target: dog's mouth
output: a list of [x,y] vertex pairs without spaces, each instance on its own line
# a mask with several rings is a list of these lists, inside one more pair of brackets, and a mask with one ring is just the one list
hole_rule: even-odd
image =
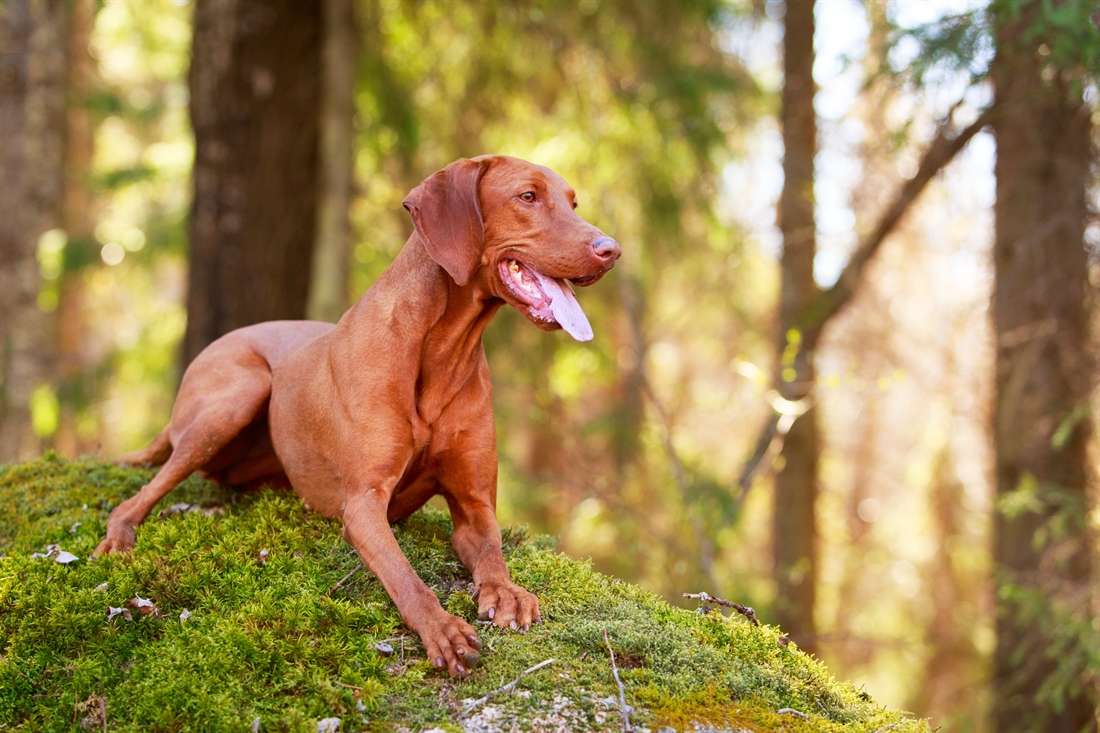
[[[515,259],[502,259],[498,265],[501,279],[510,295],[525,306],[528,317],[538,325],[558,325],[578,341],[587,341],[593,338],[592,329],[567,280],[550,277]],[[588,285],[599,279],[600,275],[573,279],[580,286]]]

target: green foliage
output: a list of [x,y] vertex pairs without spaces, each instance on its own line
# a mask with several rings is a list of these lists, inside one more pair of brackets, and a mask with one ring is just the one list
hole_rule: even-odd
[[920,89],[938,75],[968,74],[972,85],[984,80],[989,70],[988,64],[994,53],[995,39],[1001,27],[1025,21],[1020,40],[1034,48],[1053,72],[1065,75],[1069,87],[1079,96],[1085,84],[1100,79],[1100,25],[1097,21],[1096,3],[1092,0],[995,0],[987,6],[975,8],[966,12],[946,15],[930,23],[911,28],[892,27],[891,43],[895,50],[903,43],[915,41],[918,52],[903,73],[916,89]]
[[896,49],[904,40],[915,41],[919,52],[904,71],[912,85],[918,89],[924,87],[930,78],[942,74],[952,75],[963,74],[970,75],[972,84],[985,77],[993,50],[993,42],[988,11],[984,8],[977,8],[968,12],[946,15],[930,23],[912,28],[892,27],[891,42]]
[[1094,0],[995,0],[992,5],[1002,22],[1015,22],[1026,15],[1030,23],[1023,34],[1023,40],[1034,45],[1055,69],[1069,73],[1076,82],[1076,91],[1081,92],[1081,82],[1089,78],[1095,83],[1100,77],[1100,17]]
[[[192,477],[139,530],[135,553],[89,561],[112,505],[139,489],[151,474],[93,461],[66,462],[49,455],[37,462],[0,468],[0,725],[11,731],[79,731],[79,719],[104,698],[111,731],[245,730],[257,716],[262,730],[314,731],[320,718],[341,717],[341,730],[458,726],[464,699],[479,697],[550,656],[556,664],[523,680],[518,693],[493,699],[492,712],[527,729],[566,721],[573,730],[612,730],[621,726],[603,633],[609,632],[636,721],[645,724],[734,723],[760,731],[870,731],[901,720],[849,686],[832,680],[822,665],[779,639],[778,629],[671,608],[647,592],[594,573],[588,565],[547,550],[543,541],[527,541],[522,531],[506,531],[506,553],[514,579],[540,595],[545,623],[523,635],[481,627],[486,647],[482,665],[465,681],[450,681],[430,668],[415,637],[407,632],[381,586],[364,570],[331,595],[328,590],[357,563],[337,524],[307,511],[294,496],[271,490],[240,495]],[[442,513],[426,509],[397,526],[397,538],[409,559],[451,612],[475,618],[468,577],[449,545],[450,522]],[[107,618],[107,606],[121,607],[135,595],[154,601],[161,615]],[[52,543],[80,558],[68,565],[33,556]],[[892,730],[929,731],[925,721],[910,720]],[[382,658],[373,647],[386,639],[396,655]],[[775,712],[784,707],[806,712],[808,721]]]
[[1029,691],[1039,703],[1055,710],[1063,710],[1067,701],[1095,689],[1100,680],[1100,616],[1097,612],[1095,591],[1084,559],[1095,547],[1081,493],[1068,491],[1057,484],[1037,481],[1031,474],[1025,474],[1015,490],[998,498],[996,509],[1007,521],[1027,521],[1033,523],[1032,550],[1040,556],[1040,572],[1031,574],[1014,574],[1003,567],[997,581],[997,591],[1003,607],[1018,627],[1036,629],[1039,635],[1024,635],[1020,648],[1013,650],[1015,665],[1023,670],[1038,657],[1047,661],[1052,667],[1039,689]]

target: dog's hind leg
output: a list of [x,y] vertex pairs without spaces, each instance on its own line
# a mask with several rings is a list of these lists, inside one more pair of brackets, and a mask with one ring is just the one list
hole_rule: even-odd
[[132,550],[135,544],[135,529],[162,498],[192,473],[202,468],[256,419],[265,415],[271,388],[271,374],[265,360],[251,352],[228,355],[223,352],[214,364],[214,359],[199,361],[201,354],[184,379],[169,428],[174,446],[168,459],[152,480],[137,493],[114,508],[109,516],[106,537],[97,547],[94,554]]
[[124,454],[117,463],[134,466],[141,465],[163,465],[171,456],[173,449],[169,436],[169,427],[166,427],[146,448]]

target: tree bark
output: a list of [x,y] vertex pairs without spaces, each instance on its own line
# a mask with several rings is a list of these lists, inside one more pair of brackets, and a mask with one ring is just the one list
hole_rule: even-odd
[[[816,151],[813,68],[814,0],[806,0],[787,4],[784,44],[785,82],[782,94],[782,123],[784,142],[784,185],[779,204],[779,225],[783,236],[782,275],[778,349],[781,355],[776,387],[783,397],[794,402],[810,394],[815,377],[810,344],[803,344],[798,317],[818,293],[813,274],[815,250],[814,193],[814,158]],[[817,473],[820,444],[816,413],[812,407],[796,421],[785,438],[779,461],[781,467],[776,475],[773,532],[774,576],[777,588],[776,617],[780,626],[808,652],[816,652],[814,614],[817,567],[815,507],[817,495]]]
[[336,322],[349,305],[348,278],[351,249],[349,211],[353,191],[355,91],[358,71],[358,35],[353,0],[324,0],[323,91],[321,114],[321,191],[307,315],[310,319]]
[[49,381],[53,359],[52,317],[37,307],[40,283],[37,249],[40,237],[47,231],[61,227],[64,192],[64,161],[68,4],[38,0],[11,0],[0,4],[0,156],[0,344],[0,463],[19,460],[36,454],[41,446],[31,420],[31,398],[36,388]]
[[[1086,525],[1088,465],[1086,452],[1092,429],[1090,395],[1095,386],[1096,350],[1090,342],[1089,301],[1097,296],[1088,283],[1083,234],[1087,211],[1085,195],[1090,163],[1089,110],[1061,72],[1039,53],[1040,40],[1029,36],[1039,5],[1034,2],[997,26],[997,53],[991,70],[999,114],[993,122],[997,142],[993,317],[996,339],[996,392],[993,429],[997,493],[1000,507],[1026,500],[1023,512],[998,511],[994,518],[994,559],[1000,585],[994,672],[995,729],[1000,733],[1034,731],[1074,733],[1096,724],[1089,690],[1080,690],[1058,707],[1036,695],[1059,664],[1051,655],[1050,612],[1056,599],[1083,587],[1087,596],[1092,562]],[[1065,523],[1065,539],[1044,544],[1042,537],[1054,519]],[[1021,597],[1041,606],[1021,616]]]
[[[93,245],[96,220],[96,200],[88,181],[94,153],[95,124],[88,103],[99,82],[97,64],[88,49],[97,10],[96,0],[73,0],[68,40],[69,65],[68,72],[68,107],[66,113],[65,165],[66,173],[63,215],[68,247]],[[58,430],[53,439],[53,447],[60,455],[72,457],[93,452],[96,442],[80,436],[77,430],[79,403],[86,402],[85,385],[88,366],[83,362],[87,329],[84,310],[85,284],[83,269],[69,270],[63,267],[58,280],[57,331],[57,361],[54,379],[58,386],[59,416]]]
[[185,365],[210,342],[231,330],[266,320],[303,318],[306,310],[317,210],[322,4],[295,0],[199,0],[195,6],[192,63],[190,73],[191,115],[195,136],[194,195],[190,222],[191,268],[188,295],[188,323],[183,347]]

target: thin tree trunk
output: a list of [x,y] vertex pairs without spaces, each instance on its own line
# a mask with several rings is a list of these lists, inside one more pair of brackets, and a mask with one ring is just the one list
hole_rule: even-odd
[[[814,0],[787,3],[784,43],[785,83],[782,95],[782,121],[784,141],[784,186],[779,204],[779,225],[783,235],[782,276],[779,328],[780,367],[777,371],[777,390],[787,400],[799,400],[811,391],[815,376],[809,344],[803,344],[798,317],[818,293],[813,274],[815,247],[814,201],[813,190],[816,143],[813,68]],[[817,538],[815,511],[820,440],[815,409],[811,408],[796,421],[787,435],[779,459],[781,467],[776,476],[773,533],[774,577],[777,585],[776,614],[778,623],[805,651],[816,651],[814,613],[817,572]]]
[[[1093,429],[1089,397],[1095,385],[1096,349],[1090,342],[1088,302],[1091,297],[1083,238],[1086,213],[1085,193],[1090,161],[1089,110],[1063,80],[1062,74],[1037,52],[1041,40],[1027,35],[1039,9],[1035,2],[997,27],[997,52],[992,71],[999,114],[993,123],[997,142],[994,263],[995,283],[992,310],[996,339],[996,392],[993,428],[997,493],[1002,507],[1019,497],[1027,508],[1018,513],[998,512],[994,518],[994,559],[1000,585],[994,672],[994,718],[997,732],[1076,733],[1096,724],[1090,690],[1079,690],[1059,707],[1036,695],[1060,663],[1050,655],[1050,609],[1055,600],[1083,588],[1086,599],[1093,558],[1087,535],[1087,444]],[[1054,518],[1064,523],[1066,534],[1057,544],[1040,539]],[[1021,615],[1021,597],[1040,605],[1025,617]]]
[[309,319],[336,322],[349,305],[348,280],[350,249],[349,209],[353,190],[355,92],[358,69],[358,34],[353,0],[324,0],[323,93],[321,115],[321,189],[309,300],[307,311]]
[[295,0],[199,0],[195,6],[192,63],[190,73],[191,115],[195,136],[194,195],[190,225],[191,263],[188,296],[188,322],[183,348],[185,365],[211,341],[234,329],[266,320],[301,318],[305,315],[317,214],[320,83],[322,23],[320,3]]
[[[88,181],[94,150],[94,125],[88,102],[97,84],[96,63],[88,48],[97,10],[96,0],[73,0],[69,34],[68,107],[66,112],[65,187],[63,219],[69,247],[92,242],[96,220],[95,198]],[[58,285],[57,328],[57,361],[55,378],[59,388],[59,422],[53,445],[59,454],[71,457],[90,451],[94,446],[78,435],[76,426],[84,372],[83,356],[86,325],[84,318],[84,280],[82,271],[71,272],[61,271]]]
[[64,193],[64,159],[67,41],[70,8],[68,4],[39,0],[9,0],[0,4],[0,157],[0,345],[0,462],[15,461],[37,453],[41,443],[33,429],[30,406],[34,389],[50,380],[52,360],[52,317],[38,308],[40,277],[36,255],[39,239],[45,232],[62,226],[62,204]]

